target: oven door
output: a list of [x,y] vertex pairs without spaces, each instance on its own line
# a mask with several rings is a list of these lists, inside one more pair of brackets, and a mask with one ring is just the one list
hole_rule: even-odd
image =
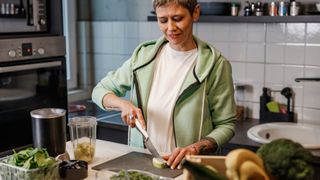
[[40,108],[67,108],[67,85],[66,80],[65,57],[57,57],[55,58],[51,58],[10,62],[6,62],[0,63],[0,140],[0,149],[1,155],[5,154],[5,151],[10,151],[19,147],[32,146],[32,131],[30,111]]

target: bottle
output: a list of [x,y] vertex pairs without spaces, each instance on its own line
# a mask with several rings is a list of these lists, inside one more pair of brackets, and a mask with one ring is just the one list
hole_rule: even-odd
[[286,5],[284,1],[280,1],[278,11],[278,15],[281,16],[287,16],[287,9]]
[[256,16],[263,16],[263,9],[262,4],[259,0],[256,4],[255,13]]
[[277,6],[275,2],[274,1],[270,3],[269,10],[269,16],[277,16]]
[[192,162],[185,159],[181,162],[182,167],[188,170],[195,180],[227,180],[227,178],[226,177],[221,175],[211,166],[193,162]]
[[238,16],[238,10],[239,12],[238,8],[239,8],[237,4],[236,3],[232,3],[231,6],[231,16]]
[[1,7],[0,14],[3,15],[6,13],[5,7],[5,3],[1,3]]
[[296,1],[294,0],[292,0],[290,3],[290,7],[289,12],[290,16],[297,16],[299,13],[299,6],[298,6]]
[[249,1],[247,1],[247,6],[244,7],[244,16],[251,16],[253,14],[252,7]]

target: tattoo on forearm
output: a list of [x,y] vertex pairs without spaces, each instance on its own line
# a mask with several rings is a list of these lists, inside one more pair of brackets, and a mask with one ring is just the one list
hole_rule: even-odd
[[198,144],[198,148],[197,146],[198,152],[200,154],[206,155],[208,154],[212,154],[216,151],[217,145],[214,139],[213,138],[209,138],[207,137],[202,139],[196,144]]

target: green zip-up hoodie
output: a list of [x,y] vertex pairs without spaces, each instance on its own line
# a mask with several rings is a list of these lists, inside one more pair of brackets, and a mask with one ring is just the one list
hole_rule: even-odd
[[[175,141],[177,147],[184,147],[193,143],[205,137],[210,137],[216,140],[219,147],[231,139],[234,134],[235,118],[235,110],[234,93],[231,69],[230,63],[222,56],[220,52],[211,46],[194,36],[198,49],[198,58],[195,66],[185,79],[182,85],[182,92],[175,103],[173,114],[173,126]],[[167,41],[163,36],[160,39],[151,41],[144,42],[136,48],[131,58],[124,63],[119,69],[111,72],[96,85],[92,93],[92,98],[95,103],[103,109],[105,109],[102,103],[103,96],[111,92],[120,97],[125,96],[127,91],[132,90],[132,102],[142,110],[146,125],[148,122],[147,111],[147,107],[149,95],[151,89],[155,64],[154,60],[159,50]],[[143,147],[143,136],[134,128],[129,128],[129,145]]]

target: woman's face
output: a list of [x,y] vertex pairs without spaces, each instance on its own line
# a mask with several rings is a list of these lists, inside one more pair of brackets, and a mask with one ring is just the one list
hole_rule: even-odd
[[157,19],[160,29],[164,34],[166,38],[169,42],[171,47],[177,50],[184,51],[190,50],[196,47],[193,37],[192,30],[193,22],[198,20],[200,11],[199,5],[197,5],[192,15],[187,9],[180,5],[173,3],[169,3],[164,5],[163,5],[156,8]]

